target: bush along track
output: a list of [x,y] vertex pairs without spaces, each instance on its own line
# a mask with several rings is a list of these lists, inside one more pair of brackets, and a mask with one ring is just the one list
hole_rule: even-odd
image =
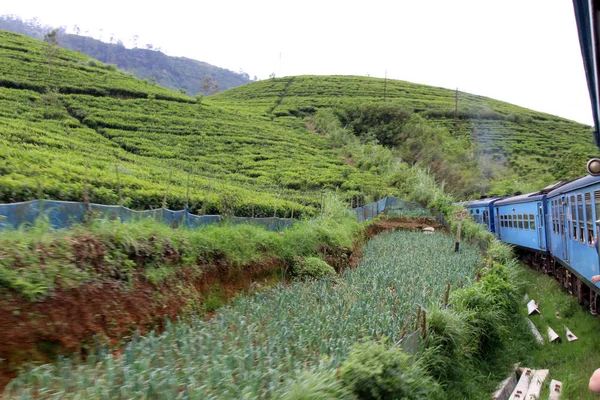
[[[499,381],[509,365],[505,357],[493,357],[498,349],[510,347],[502,334],[513,328],[508,317],[514,308],[516,300],[505,260],[498,256],[493,267],[482,270],[483,261],[478,249],[465,244],[460,253],[453,253],[453,240],[441,234],[429,235],[411,232],[390,232],[379,235],[365,246],[362,266],[322,280],[305,280],[239,298],[230,306],[217,311],[211,320],[194,319],[190,322],[166,323],[164,332],[135,337],[117,357],[102,347],[92,350],[86,362],[64,359],[24,372],[7,387],[5,395],[18,398],[44,397],[49,393],[60,397],[171,398],[478,398],[494,389],[486,381],[497,372]],[[415,356],[404,353],[397,344],[415,324],[425,328],[423,344]],[[321,263],[305,260],[304,270],[325,271]],[[415,311],[419,305],[428,311],[417,320]],[[444,306],[448,284],[454,289]],[[490,252],[502,253],[494,242]],[[488,357],[495,360],[490,367]]]

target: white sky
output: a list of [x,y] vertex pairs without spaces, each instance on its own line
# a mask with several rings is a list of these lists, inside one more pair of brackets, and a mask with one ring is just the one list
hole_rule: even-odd
[[112,33],[130,47],[133,35],[139,35],[138,47],[151,43],[169,55],[193,58],[236,71],[242,70],[263,80],[273,71],[277,76],[309,74],[367,75],[392,78],[448,88],[491,97],[592,125],[591,110],[571,0],[389,0],[353,1],[309,0],[295,1],[245,0],[177,1],[161,2],[104,0],[100,2],[56,0],[3,0],[0,4],[0,14],[14,14],[26,19],[36,17],[44,24],[67,27],[70,32],[75,24],[91,36],[108,41]]

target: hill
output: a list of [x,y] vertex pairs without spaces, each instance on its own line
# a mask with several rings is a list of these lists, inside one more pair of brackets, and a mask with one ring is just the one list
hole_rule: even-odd
[[[199,93],[209,94],[242,85],[251,82],[250,77],[245,73],[238,73],[203,62],[183,57],[175,57],[169,56],[156,49],[136,48],[128,49],[119,41],[112,43],[107,43],[93,38],[80,35],[68,34],[61,30],[58,39],[59,46],[71,50],[78,51],[104,63],[114,64],[120,69],[130,73],[139,78],[151,81],[155,79],[157,84],[176,91],[183,89],[191,96],[195,96]],[[34,22],[27,22],[13,16],[0,16],[0,30],[5,30],[26,35],[41,41],[50,28]],[[211,85],[203,89],[202,82],[205,77],[210,77],[213,82],[218,82],[218,88]]]
[[570,179],[584,175],[586,161],[597,154],[590,127],[579,123],[481,96],[407,82],[365,77],[335,76],[299,76],[258,82],[220,94],[213,99],[220,104],[232,104],[257,110],[276,119],[313,116],[317,110],[331,109],[342,126],[365,141],[373,140],[397,150],[404,161],[426,165],[441,180],[446,181],[449,190],[460,197],[466,198],[475,194],[501,194],[533,190],[562,179]]
[[32,199],[38,197],[39,185],[46,198],[80,201],[87,197],[93,202],[113,204],[120,202],[134,208],[158,208],[165,202],[168,207],[180,210],[188,200],[192,211],[203,213],[233,212],[237,215],[280,216],[312,210],[320,205],[323,190],[340,190],[349,198],[355,195],[381,196],[388,193],[377,175],[351,167],[331,148],[328,138],[308,132],[302,120],[281,118],[275,121],[252,110],[206,99],[198,101],[133,77],[76,52],[66,50],[10,32],[0,32],[0,55],[4,61],[0,65],[0,159],[0,202],[11,202]]
[[[459,93],[457,109],[454,91],[406,82],[363,77],[303,76],[265,80],[196,100],[134,77],[83,55],[9,32],[1,32],[0,41],[0,129],[0,173],[0,202],[13,202],[38,198],[40,190],[46,198],[115,204],[120,203],[138,209],[157,208],[164,204],[177,210],[188,203],[194,213],[234,213],[241,216],[287,216],[313,212],[320,206],[323,191],[334,190],[354,205],[398,193],[409,178],[396,164],[398,159],[428,167],[450,192],[462,198],[486,194],[502,194],[535,189],[571,175],[583,175],[587,157],[595,153],[589,126],[476,95]],[[381,152],[377,142],[389,147],[390,153]]]

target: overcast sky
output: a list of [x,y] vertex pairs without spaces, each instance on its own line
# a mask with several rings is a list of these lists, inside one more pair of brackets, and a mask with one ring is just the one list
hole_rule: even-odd
[[44,24],[66,27],[71,32],[75,25],[92,36],[108,41],[112,34],[130,47],[133,35],[139,35],[138,47],[150,43],[169,55],[193,58],[236,71],[242,70],[262,80],[273,72],[278,76],[308,74],[368,75],[391,78],[460,90],[491,97],[592,125],[591,110],[571,0],[471,0],[321,1],[213,0],[153,2],[145,1],[104,0],[99,2],[54,0],[4,0],[0,5],[0,13],[17,15],[25,19],[37,17]]

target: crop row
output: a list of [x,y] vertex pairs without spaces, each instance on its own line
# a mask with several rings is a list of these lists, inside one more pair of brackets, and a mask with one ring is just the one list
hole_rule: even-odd
[[233,305],[219,312],[208,322],[198,320],[192,323],[168,324],[165,332],[137,338],[126,346],[121,356],[115,358],[109,353],[103,353],[84,364],[73,365],[66,359],[54,365],[44,365],[20,376],[7,389],[8,395],[23,399],[33,395],[67,398],[90,397],[125,398],[201,398],[210,399],[273,398],[281,394],[287,381],[295,379],[306,367],[320,365],[333,369],[345,360],[352,345],[364,339],[388,337],[394,342],[400,339],[406,320],[414,324],[414,312],[418,305],[426,307],[442,298],[447,283],[457,286],[460,280],[467,286],[481,261],[479,250],[466,245],[459,254],[453,251],[452,239],[441,235],[424,235],[419,233],[395,232],[375,238],[366,247],[360,268],[346,271],[336,279],[282,286],[251,296],[239,298]]

